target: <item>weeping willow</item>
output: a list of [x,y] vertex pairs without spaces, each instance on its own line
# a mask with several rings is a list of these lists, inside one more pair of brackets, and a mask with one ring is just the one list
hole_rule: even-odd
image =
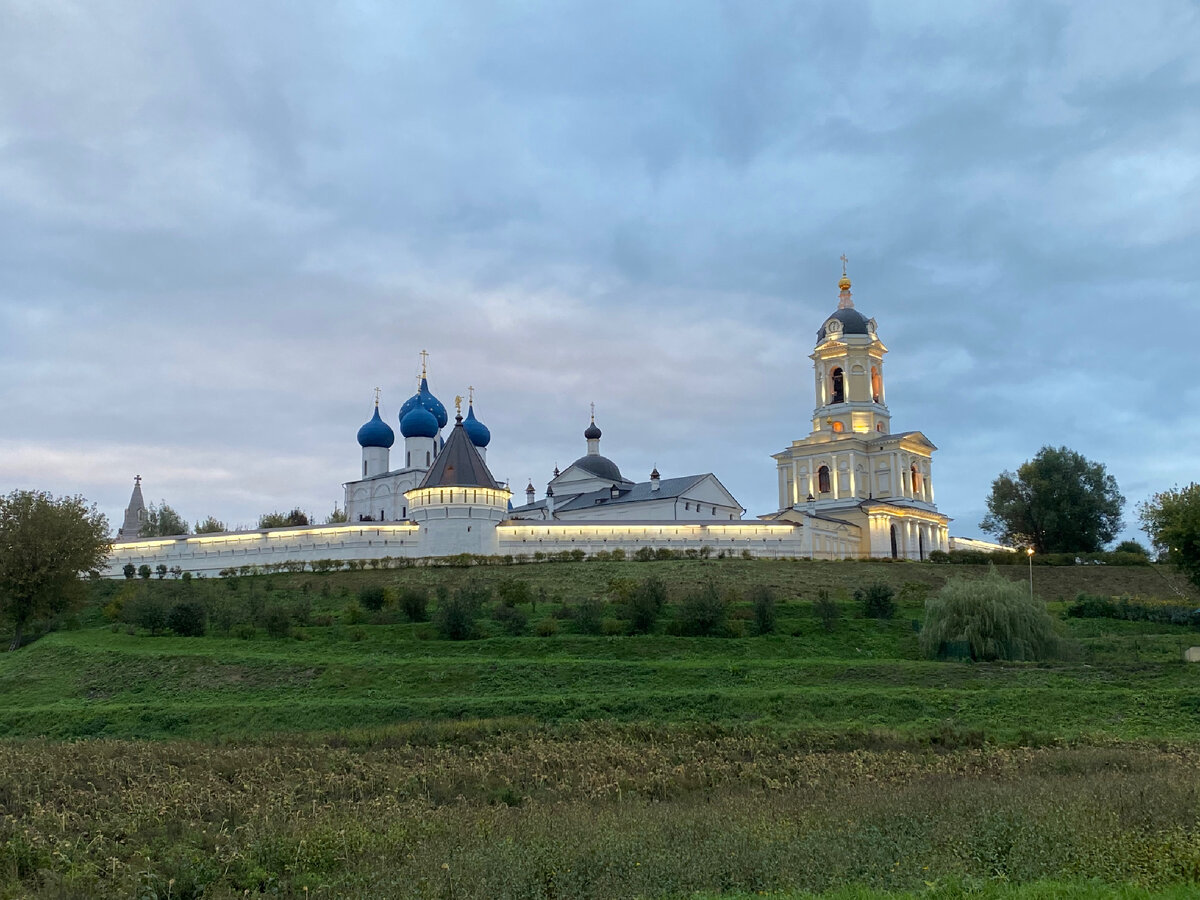
[[987,574],[981,578],[958,577],[950,579],[938,594],[926,602],[925,620],[920,636],[921,652],[928,658],[944,657],[951,648],[963,648],[972,660],[1044,660],[1072,655],[1072,646],[1058,632],[1054,622],[1042,605],[1029,597],[1023,584],[1006,580],[990,565]]

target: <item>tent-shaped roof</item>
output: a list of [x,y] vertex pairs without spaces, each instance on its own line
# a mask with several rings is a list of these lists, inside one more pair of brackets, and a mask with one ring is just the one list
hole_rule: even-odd
[[497,489],[502,487],[492,476],[485,462],[475,446],[467,435],[463,426],[463,417],[459,415],[449,437],[433,462],[431,467],[419,485],[418,489],[433,487],[483,487]]

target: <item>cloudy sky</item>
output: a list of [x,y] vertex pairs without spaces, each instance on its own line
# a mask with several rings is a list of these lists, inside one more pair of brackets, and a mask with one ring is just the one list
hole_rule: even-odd
[[639,481],[656,465],[667,476],[712,470],[754,515],[777,508],[773,453],[810,431],[814,332],[836,305],[840,254],[849,256],[856,306],[877,320],[888,355],[888,396],[895,430],[921,429],[935,442],[934,489],[956,535],[977,536],[991,479],[1052,443],[1105,463],[1129,500],[1127,533],[1134,534],[1134,505],[1152,492],[1200,477],[1200,391],[1194,347],[1200,310],[1200,13],[1190,0],[1130,2],[541,3],[57,2],[0,0],[0,485],[85,494],[118,523],[135,475],[191,521],[212,514],[234,526],[297,504],[323,517],[361,466],[355,431],[370,415],[375,385],[392,424],[428,349],[431,388],[447,403],[474,384],[477,414],[492,429],[491,468],[519,490],[583,453],[589,402],[595,401],[605,453]]

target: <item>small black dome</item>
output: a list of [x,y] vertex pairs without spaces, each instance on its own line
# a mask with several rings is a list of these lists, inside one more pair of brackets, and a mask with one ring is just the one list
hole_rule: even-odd
[[[828,322],[830,318],[835,319],[842,323],[842,333],[849,334],[869,334],[868,324],[869,320],[853,307],[845,307],[837,310],[824,321]],[[824,322],[817,334],[818,343],[828,335]]]
[[588,440],[599,440],[602,436],[601,430],[593,420],[584,433],[584,437]]
[[577,466],[594,475],[601,478],[619,482],[624,480],[616,464],[606,457],[599,455],[585,455],[575,461],[572,465]]

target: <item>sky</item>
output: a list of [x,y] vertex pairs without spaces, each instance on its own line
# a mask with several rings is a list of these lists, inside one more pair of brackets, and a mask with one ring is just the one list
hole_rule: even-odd
[[1200,391],[1194,346],[1200,316],[1200,11],[1193,2],[686,2],[201,2],[0,0],[0,486],[85,495],[118,526],[137,473],[149,502],[164,500],[191,522],[212,515],[233,527],[297,505],[323,519],[361,468],[355,435],[382,388],[381,412],[393,426],[428,349],[430,389],[447,405],[474,385],[476,414],[493,431],[488,464],[518,495],[584,453],[590,402],[604,434],[600,448],[634,481],[712,471],[754,516],[778,509],[773,454],[811,431],[814,333],[836,306],[841,254],[847,254],[856,307],[879,322],[893,430],[922,430],[936,445],[932,485],[953,534],[977,538],[991,481],[1049,445],[1065,445],[1106,466],[1127,498],[1125,537],[1137,537],[1136,503],[1200,475]]

